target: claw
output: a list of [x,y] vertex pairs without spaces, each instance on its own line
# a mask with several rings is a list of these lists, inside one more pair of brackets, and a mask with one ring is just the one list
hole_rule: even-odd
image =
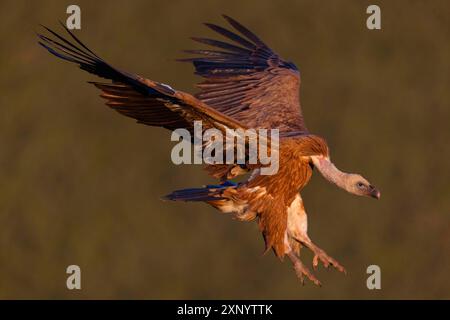
[[313,266],[314,270],[317,270],[318,268],[318,262],[319,264],[318,260],[318,256],[316,254],[313,259]]
[[331,265],[336,269],[341,272],[345,274],[347,274],[347,273],[344,267],[337,261],[333,258],[329,256],[322,250],[316,247],[314,251],[315,255],[313,259],[313,268],[317,268],[319,261],[322,262],[323,266],[327,268]]
[[321,286],[321,283],[300,260],[292,251],[291,253],[287,253],[292,262],[297,276],[300,280],[303,286],[304,284],[305,286],[305,282],[304,280],[305,276],[317,286]]
[[318,268],[319,263],[319,259],[318,255],[314,255],[313,262],[313,267],[316,271]]

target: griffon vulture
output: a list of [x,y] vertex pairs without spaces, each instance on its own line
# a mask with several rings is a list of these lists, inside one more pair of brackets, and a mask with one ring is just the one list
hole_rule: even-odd
[[[279,129],[279,171],[273,175],[262,175],[258,165],[219,164],[206,166],[208,173],[219,180],[221,184],[175,191],[164,198],[177,201],[203,201],[223,212],[229,213],[241,220],[257,219],[268,250],[272,249],[279,258],[288,257],[303,284],[305,276],[319,286],[319,281],[298,257],[301,246],[306,246],[315,254],[312,262],[314,269],[321,262],[325,267],[332,266],[345,273],[344,267],[310,240],[307,231],[307,216],[300,192],[309,181],[315,167],[330,182],[354,195],[380,198],[380,192],[361,175],[342,172],[330,161],[329,149],[324,139],[309,132],[304,123],[299,97],[300,73],[294,64],[284,60],[267,46],[264,42],[242,25],[228,16],[223,16],[235,31],[212,24],[205,25],[231,42],[200,38],[192,39],[215,48],[214,50],[188,50],[197,57],[183,60],[193,63],[196,74],[206,79],[198,85],[200,92],[194,95],[176,90],[167,85],[115,68],[103,60],[80,41],[72,32],[65,28],[70,38],[66,38],[47,28],[49,36],[39,35],[39,44],[57,57],[76,64],[83,70],[109,80],[109,82],[90,82],[99,89],[107,105],[121,114],[136,119],[138,123],[175,130],[180,127],[193,131],[193,120],[203,121],[203,130],[214,128],[221,130],[254,128]],[[247,180],[237,183],[226,180],[247,172],[249,176]]]

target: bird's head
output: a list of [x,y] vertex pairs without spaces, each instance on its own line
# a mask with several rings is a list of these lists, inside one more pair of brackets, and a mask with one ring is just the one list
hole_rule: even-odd
[[379,200],[381,195],[380,191],[367,181],[365,178],[358,174],[348,174],[345,180],[345,190],[353,194],[361,196],[365,196],[372,197]]
[[380,199],[380,191],[367,181],[365,178],[358,174],[350,173],[343,172],[336,168],[329,158],[324,156],[312,156],[311,159],[314,165],[327,180],[350,193],[360,196],[365,196]]

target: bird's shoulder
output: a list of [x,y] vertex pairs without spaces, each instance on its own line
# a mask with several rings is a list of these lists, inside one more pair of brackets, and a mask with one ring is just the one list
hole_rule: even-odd
[[306,133],[299,133],[297,134],[293,133],[293,134],[280,137],[281,139],[281,145],[282,154],[291,155],[296,155],[300,157],[308,157],[318,155],[329,156],[329,150],[328,145],[325,139],[317,135]]

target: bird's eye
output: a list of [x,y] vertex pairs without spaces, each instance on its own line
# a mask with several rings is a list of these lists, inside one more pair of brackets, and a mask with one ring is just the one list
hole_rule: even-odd
[[362,182],[358,182],[357,184],[358,188],[362,189],[363,187],[364,189],[364,184]]

